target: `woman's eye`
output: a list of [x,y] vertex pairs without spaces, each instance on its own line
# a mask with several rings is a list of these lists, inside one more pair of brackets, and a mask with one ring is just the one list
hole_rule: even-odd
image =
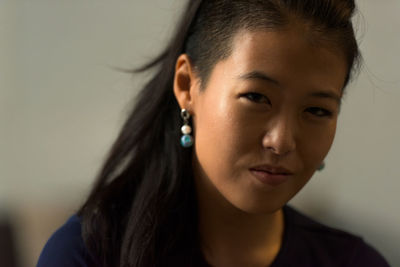
[[250,93],[246,93],[241,95],[241,96],[246,98],[251,101],[257,103],[262,103],[271,104],[270,100],[265,96],[259,93],[256,93],[252,92]]
[[307,108],[306,111],[314,116],[319,117],[332,117],[333,113],[330,111],[323,108],[315,107],[309,107],[311,108]]

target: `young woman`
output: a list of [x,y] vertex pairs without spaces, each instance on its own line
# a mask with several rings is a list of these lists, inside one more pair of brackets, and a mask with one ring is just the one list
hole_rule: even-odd
[[216,266],[220,267],[249,266],[388,266],[384,259],[359,237],[321,225],[285,205],[306,183],[321,165],[333,142],[342,94],[359,60],[359,53],[351,21],[355,8],[354,0],[207,0],[203,1],[190,1],[174,37],[162,54],[140,70],[157,69],[154,78],[142,89],[135,106],[115,143],[91,193],[79,211],[51,237],[41,255],[38,266],[136,266]]

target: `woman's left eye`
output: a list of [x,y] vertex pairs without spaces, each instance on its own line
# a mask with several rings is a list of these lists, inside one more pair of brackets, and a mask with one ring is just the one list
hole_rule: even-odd
[[309,107],[311,108],[307,108],[306,111],[314,116],[319,117],[332,117],[333,113],[330,111],[326,109],[317,107]]
[[270,100],[265,96],[263,94],[252,92],[248,93],[246,93],[241,95],[241,97],[244,97],[253,102],[258,103],[262,103],[271,104]]

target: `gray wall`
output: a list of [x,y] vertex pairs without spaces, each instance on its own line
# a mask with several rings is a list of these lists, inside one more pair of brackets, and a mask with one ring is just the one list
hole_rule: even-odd
[[[142,76],[135,77],[113,70],[113,66],[131,68],[147,60],[164,44],[173,27],[183,1],[175,0],[132,1],[80,0],[57,1],[47,0],[0,0],[0,209],[14,215],[19,235],[20,252],[24,266],[33,266],[43,243],[54,230],[78,205],[89,188],[109,146],[115,137],[137,89],[148,77]],[[393,266],[400,266],[400,258],[397,252],[400,241],[399,176],[400,124],[400,79],[398,74],[400,67],[400,57],[397,49],[400,45],[400,0],[358,0],[363,17],[357,19],[360,25],[359,34],[365,65],[358,80],[349,87],[344,101],[335,143],[326,161],[327,167],[323,172],[316,174],[308,185],[292,202],[296,207],[326,223],[359,234],[381,251]]]

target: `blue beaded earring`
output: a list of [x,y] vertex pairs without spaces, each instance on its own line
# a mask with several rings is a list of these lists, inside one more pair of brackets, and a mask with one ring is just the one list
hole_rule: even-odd
[[325,167],[325,162],[322,162],[318,168],[317,169],[318,171],[322,171]]
[[181,116],[184,122],[184,124],[181,128],[182,136],[180,140],[182,146],[186,148],[191,147],[193,144],[193,137],[190,135],[192,131],[192,129],[189,125],[190,114],[186,109],[182,109],[181,112]]

